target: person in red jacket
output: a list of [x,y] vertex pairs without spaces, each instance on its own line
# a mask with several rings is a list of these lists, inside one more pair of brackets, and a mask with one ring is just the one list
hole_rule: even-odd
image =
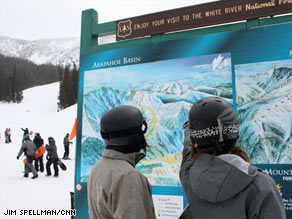
[[8,136],[8,128],[6,128],[4,133],[5,137],[5,143],[9,143]]

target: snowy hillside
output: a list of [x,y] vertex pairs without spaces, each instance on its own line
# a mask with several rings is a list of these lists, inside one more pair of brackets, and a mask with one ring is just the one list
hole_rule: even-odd
[[[5,56],[21,58],[27,60],[29,60],[36,64],[43,64],[48,63],[61,66],[68,65],[75,63],[75,64],[79,65],[79,56],[80,38],[71,38],[49,39],[43,39],[39,40],[31,41],[0,36],[0,54]],[[114,41],[114,37],[112,36],[100,38],[98,43],[101,44],[109,43]]]
[[[21,129],[26,127],[34,132],[39,132],[44,140],[45,144],[49,143],[47,140],[49,136],[55,137],[59,157],[62,157],[64,152],[63,139],[66,133],[70,133],[73,126],[77,111],[76,105],[59,112],[57,112],[57,100],[59,89],[59,83],[53,83],[53,84],[31,88],[24,91],[24,98],[21,104],[0,102],[0,131],[1,135],[0,148],[0,185],[1,189],[0,202],[0,219],[8,218],[12,219],[25,218],[31,218],[31,216],[4,216],[4,211],[9,210],[29,210],[60,209],[69,210],[71,207],[70,196],[70,192],[74,192],[75,154],[75,139],[73,139],[73,143],[70,147],[70,154],[71,160],[65,160],[64,163],[68,166],[66,171],[60,170],[58,178],[50,177],[45,177],[46,172],[40,173],[37,179],[32,180],[30,174],[29,178],[23,178],[23,163],[24,155],[18,161],[16,157],[21,145],[21,141],[23,133]],[[4,134],[5,128],[11,128],[12,134],[12,143],[8,144],[4,144]],[[33,218],[71,218],[68,216],[53,216],[49,217],[43,216],[33,216]],[[51,167],[52,173],[54,173],[52,165]]]
[[0,53],[6,56],[15,57],[29,60],[37,64],[41,64],[50,63],[56,65],[68,65],[74,63],[79,63],[79,38],[58,39],[40,40],[30,41],[18,39],[14,39],[6,37],[0,37]]

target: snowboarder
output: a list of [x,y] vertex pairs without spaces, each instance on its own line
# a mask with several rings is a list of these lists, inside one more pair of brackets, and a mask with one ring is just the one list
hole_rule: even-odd
[[[36,159],[35,158],[34,165],[37,172],[40,170],[42,172],[44,171],[43,156],[43,155],[41,156]],[[44,142],[39,133],[36,133],[36,135],[33,141],[37,148],[38,150],[43,144],[44,146]]]
[[[138,219],[151,219],[155,218],[154,207],[152,197],[152,188],[146,177],[140,173],[135,169],[135,165],[146,155],[139,150],[146,150],[148,146],[145,139],[144,135],[147,129],[147,124],[143,117],[141,112],[135,107],[131,106],[120,106],[112,109],[107,112],[102,116],[100,124],[101,135],[104,140],[106,147],[103,153],[103,158],[100,159],[91,170],[88,180],[88,202],[90,219],[117,218]],[[108,201],[109,196],[111,201]]]
[[69,156],[69,145],[73,143],[71,141],[70,143],[69,137],[69,133],[67,133],[63,140],[64,147],[65,153],[64,151],[63,159],[68,160],[66,159],[70,159]]
[[19,159],[19,158],[22,154],[24,151],[27,161],[25,164],[25,172],[24,177],[28,177],[29,172],[31,171],[33,174],[32,180],[38,177],[38,175],[35,169],[32,164],[34,158],[35,152],[37,149],[34,143],[30,140],[29,135],[25,135],[24,138],[24,144],[23,142],[20,150],[17,156],[17,159]]
[[52,163],[54,167],[54,176],[57,177],[58,177],[59,173],[58,165],[59,157],[58,159],[57,149],[54,138],[53,137],[49,137],[48,139],[49,145],[46,145],[47,154],[46,159],[47,157],[46,169],[47,173],[46,176],[51,176],[51,171],[50,167]]
[[285,219],[285,211],[281,196],[273,179],[262,171],[249,163],[249,158],[245,151],[235,144],[239,136],[239,124],[232,106],[222,98],[216,97],[207,97],[200,100],[193,104],[189,114],[189,121],[184,124],[184,142],[183,157],[180,172],[180,179],[188,200],[190,208],[193,218],[226,219],[244,218],[249,219],[253,218],[262,219],[270,218]]

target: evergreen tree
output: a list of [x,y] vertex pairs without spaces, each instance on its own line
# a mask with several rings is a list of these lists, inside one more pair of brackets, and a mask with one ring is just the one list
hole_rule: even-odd
[[61,110],[73,105],[74,104],[78,103],[77,102],[78,96],[77,98],[78,92],[78,79],[79,75],[78,70],[76,65],[74,63],[73,68],[71,71],[69,66],[65,67],[64,71],[62,74],[62,79],[60,83],[59,97],[58,108],[61,109]]
[[48,84],[60,81],[60,67],[49,64],[37,65],[29,61],[17,58],[10,57],[6,57],[0,54],[0,101],[4,101],[11,102],[9,101],[17,102],[21,101],[22,97],[22,90],[36,86]]
[[7,76],[6,69],[5,70],[4,65],[0,65],[0,100],[7,100],[5,99],[6,95],[6,89],[7,89],[6,85],[5,81],[6,83],[6,74]]
[[76,103],[78,98],[78,79],[79,75],[77,66],[74,64],[72,68],[68,66],[64,68],[48,64],[37,65],[29,61],[17,58],[10,57],[6,57],[0,54],[0,101],[15,102],[20,103],[23,98],[23,90],[29,88],[36,86],[48,84],[60,81],[60,87],[58,107],[59,109],[63,109],[68,107]]
[[74,102],[73,104],[77,103],[78,97],[78,84],[79,74],[79,70],[78,70],[76,65],[74,62],[72,73],[72,86],[74,98]]
[[14,83],[13,87],[14,93],[13,103],[14,102],[20,103],[21,102],[23,98],[23,94],[21,86],[22,79],[21,74],[19,71],[17,71],[16,65],[15,68],[13,72]]
[[15,79],[14,75],[11,75],[8,80],[7,83],[8,86],[7,87],[8,96],[7,97],[8,102],[14,102],[14,89]]
[[58,100],[59,98],[58,106],[60,110],[61,108],[61,110],[65,108],[65,85],[64,76],[64,72],[62,72],[62,80],[60,81],[59,90],[59,97]]

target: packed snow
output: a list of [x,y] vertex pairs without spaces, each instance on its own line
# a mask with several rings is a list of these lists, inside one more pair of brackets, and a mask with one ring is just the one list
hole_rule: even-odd
[[[22,155],[18,161],[16,157],[20,149],[23,133],[22,128],[27,128],[35,133],[39,133],[44,140],[44,144],[48,144],[48,137],[55,137],[59,157],[62,158],[64,152],[63,139],[66,134],[71,132],[77,113],[76,105],[58,112],[57,107],[57,101],[59,93],[59,82],[48,85],[40,86],[25,90],[23,91],[24,99],[20,104],[0,102],[0,131],[1,135],[0,146],[0,186],[1,190],[0,195],[0,219],[10,218],[10,219],[33,218],[31,219],[56,218],[69,219],[71,216],[46,216],[28,215],[26,216],[20,215],[21,210],[52,210],[71,210],[71,205],[70,192],[74,192],[75,156],[75,137],[70,147],[70,156],[71,160],[62,160],[67,167],[67,171],[62,171],[59,167],[59,178],[45,176],[46,172],[38,172],[39,177],[35,179],[31,179],[32,173],[29,174],[29,178],[23,178],[24,167],[23,163],[24,155]],[[4,130],[10,127],[12,143],[5,144]],[[12,210],[13,215],[16,211],[16,215],[10,216],[3,215],[8,210]],[[51,166],[52,175],[54,173],[53,164]],[[46,159],[44,155],[44,166],[46,163]]]

